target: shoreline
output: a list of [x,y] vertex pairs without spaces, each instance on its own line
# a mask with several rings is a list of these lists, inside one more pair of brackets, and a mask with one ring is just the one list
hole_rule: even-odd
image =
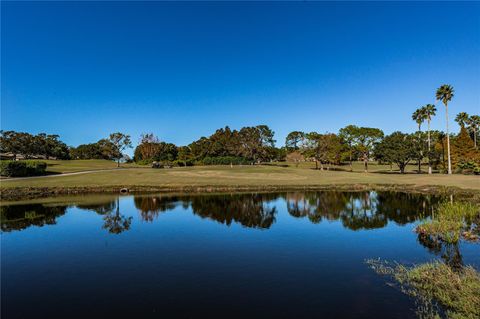
[[253,192],[302,191],[390,191],[427,194],[440,195],[448,196],[453,195],[461,199],[465,199],[480,203],[480,190],[463,188],[452,186],[430,185],[398,184],[345,183],[341,184],[301,185],[231,185],[173,186],[137,185],[85,186],[81,187],[16,187],[0,188],[0,200],[3,202],[12,202],[32,199],[54,197],[66,195],[111,194],[127,195],[161,193],[182,193],[189,194],[193,193],[202,194],[232,192],[230,193]]

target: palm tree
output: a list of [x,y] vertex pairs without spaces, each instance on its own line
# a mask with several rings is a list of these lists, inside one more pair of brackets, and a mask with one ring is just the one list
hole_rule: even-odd
[[427,104],[422,108],[425,115],[427,121],[428,131],[428,150],[429,154],[428,159],[429,157],[429,164],[428,173],[432,175],[432,170],[430,158],[431,146],[431,141],[430,128],[431,118],[436,115],[437,110],[434,104]]
[[[418,108],[412,115],[412,120],[414,120],[418,125],[419,136],[418,137],[419,145],[423,144],[421,141],[421,126],[423,123],[427,118],[425,112],[426,111],[422,108]],[[421,155],[419,159],[418,160],[418,172],[420,175],[421,171],[421,164],[423,153],[421,147],[420,150]]]
[[418,127],[418,129],[421,133],[421,126],[425,120],[426,119],[426,115],[423,108],[418,108],[412,115],[412,120],[413,120],[417,123]]
[[467,124],[469,125],[469,129],[473,132],[474,140],[474,145],[476,149],[477,145],[477,134],[480,124],[480,116],[476,115],[471,115],[473,116],[470,116],[466,123]]
[[462,112],[458,113],[455,119],[456,123],[457,122],[463,129],[469,120],[469,115],[465,112]]
[[448,174],[452,174],[451,162],[450,145],[449,133],[448,122],[448,102],[453,98],[454,94],[454,90],[452,86],[450,85],[445,84],[443,85],[437,89],[436,94],[436,99],[442,101],[446,108],[446,130],[447,144],[448,166]]

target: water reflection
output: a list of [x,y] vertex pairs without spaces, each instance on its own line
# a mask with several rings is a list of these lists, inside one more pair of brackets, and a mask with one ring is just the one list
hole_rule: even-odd
[[433,206],[438,202],[438,198],[426,195],[416,194],[384,192],[385,193],[367,192],[326,192],[306,193],[296,192],[294,193],[287,193],[285,196],[288,211],[291,216],[299,218],[306,217],[313,223],[319,223],[323,220],[333,221],[334,220],[341,220],[343,225],[347,228],[353,230],[381,228],[386,226],[390,220],[400,225],[404,225],[415,221],[422,217],[430,216]]
[[16,205],[0,206],[0,223],[1,231],[4,232],[16,231],[25,229],[31,226],[37,226],[41,227],[45,225],[52,225],[56,224],[56,218],[65,214],[67,210],[68,206],[53,206],[38,204],[30,204],[26,205]]
[[[233,318],[282,317],[309,318],[316,316],[333,318],[376,317],[411,318],[413,305],[408,298],[384,285],[363,263],[365,258],[380,258],[414,263],[428,261],[435,255],[452,265],[479,263],[478,248],[465,244],[450,246],[424,238],[417,239],[412,222],[429,215],[440,198],[416,194],[377,192],[283,192],[224,195],[201,195],[83,196],[60,199],[46,199],[51,203],[5,206],[0,207],[2,239],[2,294],[7,295],[1,317],[9,318],[104,317],[158,317],[159,310],[167,318],[211,317],[232,316],[231,309],[236,309]],[[345,307],[345,300],[350,300],[353,307]],[[122,289],[116,289],[121,279]],[[383,231],[370,231],[384,227]]]
[[[134,203],[135,207],[139,210],[140,214],[142,220],[148,222],[152,222],[157,219],[160,214],[174,209],[181,203],[177,197],[156,195],[157,196],[134,196]],[[189,206],[184,204],[183,203],[184,208],[187,208]]]
[[115,212],[111,211],[106,213],[103,219],[104,220],[103,229],[107,229],[109,233],[115,234],[119,234],[130,229],[132,218],[131,216],[127,217],[121,214],[120,213],[120,209],[119,198],[117,198],[117,204],[116,202]]
[[423,246],[431,253],[443,259],[444,262],[452,268],[457,270],[463,268],[464,264],[462,255],[460,251],[459,243],[447,243],[440,240],[424,234],[418,234],[418,242]]
[[[133,202],[141,220],[147,222],[155,222],[160,214],[171,211],[180,206],[184,209],[190,209],[195,215],[213,220],[225,225],[236,223],[249,228],[268,229],[276,222],[277,210],[276,205],[285,205],[290,216],[297,218],[306,218],[313,223],[319,223],[323,221],[341,221],[344,227],[353,230],[384,228],[390,220],[400,225],[412,223],[419,218],[430,216],[433,206],[438,202],[439,198],[417,194],[382,192],[289,192],[287,193],[267,193],[173,196],[166,195],[144,196],[134,196]],[[130,230],[133,218],[122,214],[119,198],[112,197],[89,200],[85,200],[73,205],[58,205],[36,204],[1,206],[1,231],[21,230],[32,226],[55,225],[57,218],[65,214],[70,207],[93,212],[103,216],[104,223],[102,227],[112,234],[118,234]],[[426,247],[434,247],[434,243],[428,243]]]
[[271,194],[244,194],[240,195],[221,195],[199,196],[194,196],[188,199],[189,203],[194,214],[217,221],[228,226],[233,222],[239,223],[243,226],[251,228],[270,228],[275,221],[275,216],[277,211],[275,206],[268,206],[268,202],[276,199],[279,195]]

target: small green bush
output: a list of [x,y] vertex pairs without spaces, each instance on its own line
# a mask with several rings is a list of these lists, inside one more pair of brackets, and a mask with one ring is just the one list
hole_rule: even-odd
[[43,162],[35,161],[30,161],[0,161],[0,175],[10,177],[17,177],[34,176],[45,175],[47,166],[47,163]]
[[152,159],[145,159],[147,160],[142,160],[136,161],[136,164],[141,165],[151,165],[153,161]]
[[467,174],[472,174],[479,175],[480,173],[480,165],[473,161],[469,161],[467,162],[460,162],[457,166],[457,171],[458,173]]

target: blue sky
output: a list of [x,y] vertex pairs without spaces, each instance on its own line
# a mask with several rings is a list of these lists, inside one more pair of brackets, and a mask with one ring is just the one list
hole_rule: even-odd
[[[348,124],[378,127],[389,133],[396,130],[413,131],[417,128],[410,115],[417,107],[434,102],[435,89],[443,83],[454,85],[456,95],[450,106],[451,124],[454,130],[459,129],[452,119],[457,112],[480,113],[480,3],[431,3],[388,3],[376,2],[360,3],[262,2],[258,3],[88,2],[1,2],[1,128],[22,131],[56,133],[69,145],[93,142],[115,131],[128,132],[136,143],[141,132],[153,132],[163,140],[183,145],[226,125],[234,128],[267,123],[276,133],[277,145],[284,143],[285,136],[292,130],[334,132]],[[438,105],[439,111],[431,126],[435,129],[444,129],[444,106]]]

